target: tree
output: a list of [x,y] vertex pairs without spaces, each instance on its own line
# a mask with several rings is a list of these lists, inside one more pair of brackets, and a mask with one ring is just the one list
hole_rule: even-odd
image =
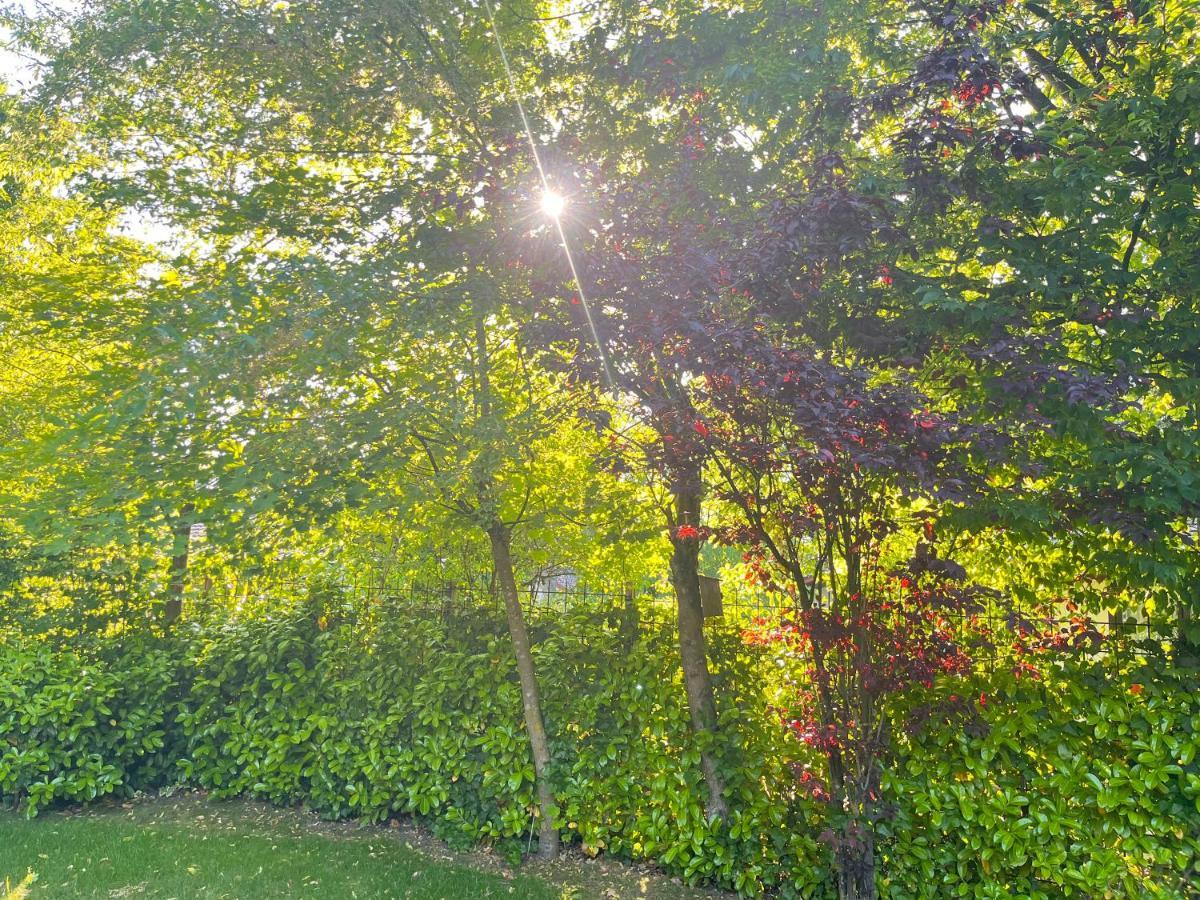
[[552,346],[573,346],[572,373],[615,395],[654,434],[651,440],[631,440],[621,431],[613,436],[627,463],[664,491],[663,515],[672,547],[670,572],[677,605],[680,652],[693,728],[700,739],[710,818],[724,817],[727,805],[716,745],[716,701],[708,669],[700,598],[697,532],[704,527],[709,480],[705,447],[696,432],[695,378],[706,369],[687,345],[703,335],[719,268],[713,261],[730,258],[729,244],[752,233],[771,197],[787,189],[797,167],[854,125],[840,103],[830,102],[829,85],[847,78],[855,57],[830,45],[833,30],[849,46],[869,33],[866,15],[851,16],[841,4],[683,4],[665,10],[636,3],[601,1],[560,20],[557,50],[537,67],[544,75],[537,102],[559,139],[545,152],[550,181],[570,198],[564,219],[567,239],[581,258],[582,297],[552,246],[545,258],[530,260],[546,272],[542,339]]
[[[121,617],[112,601],[128,601],[129,576],[138,568],[110,547],[89,547],[70,539],[76,532],[59,504],[58,475],[69,472],[80,483],[98,483],[102,475],[87,459],[54,454],[65,423],[86,410],[95,373],[131,357],[128,326],[138,318],[137,305],[129,302],[141,268],[152,258],[143,245],[117,230],[114,216],[68,190],[83,168],[43,149],[30,135],[40,133],[50,142],[71,140],[72,130],[53,128],[23,107],[18,96],[0,96],[0,486],[0,532],[5,535],[7,571],[4,593],[12,615],[37,615],[37,606],[73,605],[78,628],[102,627]],[[52,577],[54,589],[29,581]]]
[[[977,240],[952,245],[921,227],[914,257],[947,261],[941,266],[909,265],[919,296],[936,296],[927,327],[944,328],[969,362],[965,390],[982,392],[1003,412],[1041,433],[1029,446],[1043,484],[1029,504],[1043,535],[1053,533],[1067,546],[1070,569],[1096,574],[1095,587],[1079,599],[1093,609],[1151,604],[1180,616],[1180,650],[1196,640],[1192,610],[1198,571],[1192,531],[1200,497],[1189,473],[1195,466],[1194,443],[1183,436],[1196,429],[1196,255],[1185,248],[1196,236],[1196,104],[1191,102],[1200,74],[1190,44],[1198,19],[1189,4],[1026,4],[1017,8],[977,6],[930,27],[942,42],[950,84],[924,82],[922,106],[948,102],[937,129],[938,151],[915,139],[918,105],[906,105],[901,142],[910,171],[954,189],[973,180],[975,187],[947,203],[940,218]],[[974,313],[949,323],[949,307],[964,303]]]
[[[870,896],[875,777],[888,745],[882,698],[969,664],[944,615],[968,616],[983,596],[958,565],[967,560],[993,587],[1078,600],[1092,612],[1154,606],[1177,613],[1180,651],[1194,635],[1197,387],[1195,13],[1188,3],[1032,2],[680,3],[667,7],[608,0],[569,11],[526,2],[489,17],[455,3],[159,4],[106,1],[62,21],[13,19],[18,38],[53,61],[25,112],[47,131],[68,199],[109,218],[132,211],[162,227],[161,254],[114,298],[57,291],[53,312],[119,345],[69,411],[76,427],[30,441],[51,455],[30,466],[96,537],[157,548],[149,555],[182,571],[182,528],[196,516],[231,546],[249,547],[269,528],[310,532],[327,520],[406,509],[456,529],[490,557],[507,603],[542,796],[542,829],[552,829],[532,655],[517,596],[521,533],[555,517],[547,461],[566,443],[596,449],[578,408],[610,394],[592,422],[614,436],[610,455],[663,497],[682,664],[713,819],[727,813],[699,597],[698,547],[709,536],[745,550],[752,573],[798,605],[787,637],[812,663],[798,721],[826,755],[842,893]],[[531,216],[533,176],[522,138],[546,149],[547,180],[569,197],[561,235]],[[516,49],[510,74],[493,51],[493,23]],[[1023,583],[985,567],[1014,550]],[[972,544],[973,558],[944,559],[947,544]],[[564,265],[560,236],[578,253],[579,273]],[[513,107],[512,86],[530,100],[530,119]],[[23,313],[21,334],[38,333],[44,322]]]
[[[736,11],[718,25],[700,15],[646,16],[615,3],[596,13],[594,29],[580,46],[609,65],[624,53],[653,74],[635,88],[589,79],[591,126],[599,130],[619,121],[638,149],[627,156],[599,149],[605,139],[570,150],[589,165],[558,164],[580,183],[579,243],[585,247],[593,322],[577,315],[578,364],[597,382],[606,377],[588,335],[594,326],[618,387],[638,403],[663,440],[653,461],[689,500],[704,479],[714,434],[697,381],[702,374],[734,385],[722,410],[742,431],[724,457],[727,494],[735,503],[769,474],[762,516],[726,533],[731,541],[750,540],[752,562],[770,530],[829,525],[830,540],[802,534],[791,551],[767,555],[797,598],[806,597],[817,685],[833,647],[849,651],[835,662],[848,688],[815,703],[826,725],[839,729],[830,759],[838,795],[854,812],[838,840],[843,893],[872,895],[869,798],[876,756],[887,740],[848,737],[847,722],[884,722],[873,695],[881,684],[893,689],[936,671],[935,659],[961,672],[967,659],[951,644],[937,616],[974,609],[982,593],[960,585],[962,567],[939,558],[928,535],[908,562],[902,599],[912,608],[902,659],[888,679],[880,679],[869,648],[896,624],[857,620],[896,603],[878,588],[821,594],[821,581],[799,567],[814,564],[824,581],[860,586],[888,571],[868,558],[906,518],[900,500],[937,498],[942,532],[983,531],[982,517],[1002,510],[1007,523],[1048,537],[1050,521],[1066,523],[1089,549],[1186,525],[1186,506],[1171,506],[1176,523],[1149,524],[1142,501],[1082,487],[1077,457],[1054,458],[1081,437],[1098,450],[1123,412],[1122,393],[1134,383],[1120,364],[1090,367],[1063,355],[1059,333],[1039,334],[1038,305],[998,343],[994,319],[979,298],[1003,292],[995,266],[952,270],[973,311],[952,322],[925,315],[930,285],[910,276],[895,247],[911,252],[914,268],[940,265],[946,235],[966,234],[956,191],[970,204],[983,200],[966,177],[949,177],[929,162],[956,158],[946,144],[978,146],[1002,164],[1027,162],[1039,150],[1022,131],[942,128],[955,102],[975,109],[995,90],[972,38],[992,13],[981,8],[940,10],[927,32],[899,19],[903,6],[880,6],[896,16],[866,36],[853,16],[846,27],[867,60],[857,74],[847,65],[819,96],[839,98],[838,112],[817,127],[828,106],[801,110],[816,150],[796,160],[755,158],[751,178],[765,195],[733,191],[713,175],[730,173],[739,151],[722,131],[730,94],[707,82],[716,54],[693,53],[712,33],[737,31]],[[780,398],[781,359],[806,372],[798,382],[829,391],[816,422],[809,397],[799,407]],[[920,438],[944,440],[943,425],[954,418],[959,453],[926,467]],[[864,405],[874,410],[886,399],[888,430],[845,414],[838,404]],[[707,531],[696,521],[672,521],[672,535],[690,542],[688,557]],[[944,500],[971,480],[980,487],[969,505]],[[872,381],[906,386],[889,400],[864,387]],[[1013,70],[1011,79],[1036,99],[1037,83]],[[1052,465],[1066,477],[1059,485],[1043,480]],[[937,403],[922,395],[920,385],[936,387]],[[865,445],[842,452],[851,434]],[[1102,600],[1121,602],[1107,585]],[[774,360],[764,376],[758,357]],[[869,364],[875,374],[849,376]]]
[[57,60],[34,100],[49,115],[80,120],[79,137],[67,150],[95,160],[83,191],[101,202],[163,222],[177,251],[145,284],[156,337],[126,382],[114,382],[108,419],[83,419],[73,436],[93,456],[131,450],[134,464],[109,486],[108,502],[137,491],[140,511],[175,502],[172,604],[177,602],[182,527],[196,517],[216,540],[246,539],[245,529],[263,518],[296,526],[363,504],[435,503],[486,535],[509,617],[539,792],[542,854],[553,855],[559,842],[546,770],[549,759],[528,634],[518,597],[512,554],[513,530],[524,521],[539,437],[569,410],[572,397],[540,382],[518,344],[500,294],[520,291],[486,270],[504,271],[505,240],[521,232],[503,225],[524,202],[520,192],[500,189],[502,178],[521,184],[509,108],[495,109],[498,67],[484,23],[462,20],[453,4],[417,9],[367,2],[352,8],[170,6],[148,22],[140,6],[117,2],[87,10],[57,33],[44,22],[23,23],[25,37]]
[[[469,314],[457,335],[444,323],[435,332],[442,337],[412,343],[416,352],[396,353],[384,370],[365,374],[379,388],[378,410],[408,448],[394,488],[408,499],[399,507],[436,503],[452,518],[477,529],[486,537],[514,648],[536,778],[541,816],[539,855],[553,858],[559,846],[553,793],[549,778],[550,754],[535,671],[530,638],[521,603],[513,558],[513,535],[537,509],[530,509],[540,475],[539,442],[571,413],[570,396],[532,376],[516,333],[485,307],[477,293],[469,298]],[[475,290],[487,290],[486,278]],[[466,357],[468,368],[456,362]]]
[[[702,523],[705,490],[703,449],[691,428],[696,416],[691,396],[689,361],[677,356],[673,344],[701,299],[689,292],[693,280],[685,273],[690,257],[677,258],[687,244],[669,223],[659,232],[644,226],[664,207],[644,196],[639,212],[625,203],[633,194],[622,185],[613,196],[593,195],[592,212],[603,224],[602,247],[621,250],[611,255],[590,251],[586,290],[601,299],[595,318],[582,308],[585,300],[573,291],[563,300],[548,303],[542,322],[542,338],[551,347],[565,343],[574,348],[570,363],[571,377],[610,392],[630,406],[632,416],[649,427],[649,439],[635,440],[619,428],[613,434],[613,446],[641,475],[660,485],[665,496],[661,506],[671,546],[670,578],[676,601],[680,658],[693,730],[700,743],[702,767],[708,792],[707,811],[711,819],[727,817],[724,781],[713,745],[717,728],[717,710],[705,646],[696,536]],[[582,236],[581,223],[567,226]],[[564,304],[574,315],[562,316]]]
[[779,264],[762,268],[754,297],[775,316],[815,336],[834,335],[840,352],[877,368],[919,373],[927,392],[944,409],[962,409],[1013,438],[1021,466],[1009,470],[1011,490],[958,515],[958,527],[1030,560],[1034,578],[1063,592],[1069,590],[1092,611],[1151,608],[1179,611],[1185,643],[1197,568],[1190,523],[1196,519],[1193,444],[1182,436],[1194,428],[1195,256],[1186,249],[1195,229],[1195,103],[1196,63],[1187,47],[1196,17],[1186,3],[1151,9],[1117,4],[887,4],[876,41],[861,45],[874,75],[849,94],[859,132],[803,180],[760,236]]
[[705,374],[707,410],[701,429],[723,487],[719,495],[730,511],[725,524],[701,534],[742,549],[750,575],[767,590],[780,594],[792,609],[781,622],[766,622],[749,633],[754,641],[783,643],[805,663],[806,678],[787,722],[796,737],[825,756],[826,772],[800,771],[800,787],[829,805],[831,826],[825,835],[834,853],[840,897],[875,897],[874,825],[887,813],[879,778],[892,747],[890,698],[932,686],[934,678],[969,674],[974,651],[995,637],[972,620],[989,606],[993,593],[967,583],[963,566],[938,556],[934,522],[947,505],[979,497],[964,448],[981,453],[988,436],[926,411],[920,396],[898,386],[872,386],[866,373],[833,365],[797,351],[781,351],[743,334],[732,352],[713,358]]

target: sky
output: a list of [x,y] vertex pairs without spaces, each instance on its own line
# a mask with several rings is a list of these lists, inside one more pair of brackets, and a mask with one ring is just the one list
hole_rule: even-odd
[[[36,77],[36,66],[30,58],[14,52],[11,48],[11,34],[8,29],[0,28],[0,79],[9,86],[9,90],[23,91],[32,86]],[[4,4],[4,11],[18,11],[28,14],[51,15],[69,13],[79,9],[82,4],[79,0],[10,0]]]
[[[11,47],[11,33],[0,26],[0,81],[7,86],[10,92],[23,92],[29,89],[37,82],[37,64],[29,55],[15,52]],[[174,233],[165,225],[146,216],[134,213],[126,213],[117,224],[117,232],[159,246],[167,247],[175,237]],[[4,5],[5,10],[19,11],[29,14],[50,15],[69,14],[79,10],[85,4],[83,0],[10,0]]]

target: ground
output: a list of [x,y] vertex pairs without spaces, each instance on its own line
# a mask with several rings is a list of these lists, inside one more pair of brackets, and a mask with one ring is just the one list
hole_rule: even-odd
[[571,853],[556,863],[528,863],[514,871],[488,851],[453,852],[415,823],[396,821],[387,827],[324,823],[310,814],[244,801],[214,801],[200,794],[187,793],[165,798],[43,814],[31,821],[17,813],[0,811],[0,889],[6,877],[15,885],[30,869],[37,875],[31,897],[78,898],[154,897],[171,898],[273,898],[309,896],[327,898],[527,898],[531,900],[584,900],[588,898],[653,898],[657,900],[722,897],[727,895],[688,887],[656,871],[605,860],[589,860]]

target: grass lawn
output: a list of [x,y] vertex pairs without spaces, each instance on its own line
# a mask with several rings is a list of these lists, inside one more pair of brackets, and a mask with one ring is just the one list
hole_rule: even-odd
[[395,829],[326,824],[299,812],[245,802],[215,802],[192,794],[173,798],[71,813],[46,812],[31,822],[12,812],[0,811],[0,889],[6,877],[15,884],[31,869],[38,875],[30,897],[74,898],[78,897],[247,898],[317,897],[328,898],[528,898],[534,900],[643,897],[664,898],[711,897],[719,894],[687,888],[664,877],[617,864],[578,860],[527,866],[513,873],[488,853],[455,854],[411,824]]

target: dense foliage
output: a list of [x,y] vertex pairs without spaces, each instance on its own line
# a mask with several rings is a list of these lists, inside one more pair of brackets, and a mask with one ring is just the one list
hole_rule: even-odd
[[[9,793],[30,803],[88,798],[171,771],[218,791],[309,802],[331,815],[419,812],[455,834],[555,850],[562,832],[747,889],[831,883],[846,900],[925,889],[931,866],[982,890],[1125,892],[1137,877],[1169,891],[1191,864],[1182,801],[1159,790],[1191,777],[1189,673],[1197,665],[1200,255],[1200,68],[1194,0],[946,0],[596,0],[271,2],[96,0],[60,12],[6,7],[2,22],[28,83],[0,99],[0,628],[10,638]],[[481,621],[389,621],[261,590],[290,579],[385,584],[428,577],[443,584],[448,607],[469,582],[505,603],[508,644]],[[532,628],[522,595],[582,575],[618,591],[669,581],[675,601],[671,636],[571,620]],[[998,795],[1039,836],[1041,798],[1065,790],[1083,861],[992,828],[999,851],[966,828],[982,869],[933,845],[948,791],[959,797],[960,824],[999,801],[961,798],[994,761]],[[1150,710],[1140,746],[1096,734],[1092,749],[1118,780],[1136,749],[1135,792],[1102,787],[1106,824],[1088,824],[1088,770],[1029,767],[988,740],[1058,741],[1083,766],[1081,722]],[[705,624],[704,569],[755,590],[772,614],[740,638]],[[1117,704],[1122,631],[1144,626],[1160,671]],[[938,763],[905,718],[918,709],[972,738]],[[983,700],[1013,689],[1013,715],[988,732]],[[1064,699],[1062,722],[1029,711],[1039,689]],[[511,658],[520,690],[494,679]],[[93,744],[55,743],[82,727]]]
[[[373,822],[406,813],[424,817],[450,842],[486,842],[518,855],[530,837],[534,782],[511,649],[496,616],[469,607],[444,618],[409,607],[369,626],[339,604],[308,602],[263,621],[234,622],[157,646],[51,651],[16,642],[3,645],[4,711],[8,746],[0,759],[3,796],[34,814],[52,802],[77,802],[180,782],[207,788],[219,796],[251,795],[282,804],[303,804],[331,818],[354,816]],[[1052,670],[1042,683],[1007,679],[989,695],[955,698],[954,715],[931,719],[929,698],[891,711],[907,738],[882,787],[894,814],[880,827],[881,887],[891,896],[1092,896],[1134,889],[1178,896],[1200,857],[1200,707],[1177,679],[1135,661],[1110,659]],[[629,623],[625,608],[600,606],[540,622],[537,662],[546,682],[545,711],[552,737],[556,827],[586,851],[656,861],[693,881],[715,881],[751,895],[767,887],[787,896],[823,896],[833,889],[826,807],[808,792],[788,788],[787,769],[815,766],[817,755],[800,762],[772,704],[788,690],[774,650],[746,645],[734,629],[714,632],[711,647],[723,732],[739,735],[716,750],[734,802],[729,820],[710,825],[677,662],[660,648],[670,642],[670,621]]]
[[53,650],[47,644],[18,638],[5,640],[0,651],[0,791],[7,798],[21,802],[30,815],[58,802],[84,803],[113,794],[124,796],[133,788],[144,789],[171,781],[177,752],[175,715],[180,683],[178,648],[152,644],[97,648],[98,652]]
[[913,730],[904,744],[904,762],[885,778],[885,791],[900,799],[896,819],[880,828],[886,842],[883,890],[889,896],[922,896],[933,882],[941,895],[1057,897],[1067,895],[1186,896],[1200,874],[1200,850],[1194,820],[1200,809],[1200,777],[1196,763],[1200,730],[1192,679],[1165,673],[1161,658],[1152,657],[1122,668],[1112,661],[1068,667],[1041,682],[1008,681],[974,702],[984,705],[981,722],[961,728],[954,722],[927,730]]

